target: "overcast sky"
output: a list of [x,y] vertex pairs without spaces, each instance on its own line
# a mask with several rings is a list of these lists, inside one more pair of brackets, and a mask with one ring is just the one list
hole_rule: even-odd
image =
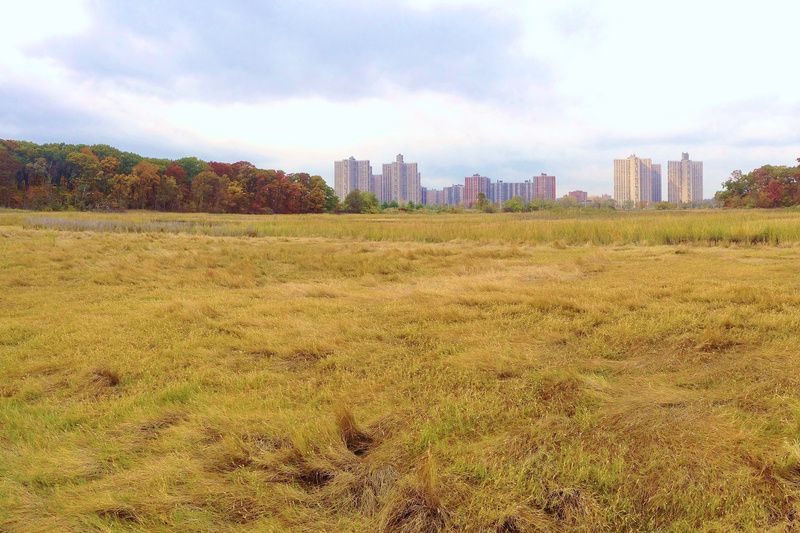
[[371,160],[376,173],[399,152],[419,163],[424,185],[442,187],[477,171],[493,179],[518,180],[544,172],[557,175],[559,194],[578,188],[594,193],[612,193],[612,159],[635,154],[664,163],[686,151],[705,164],[705,196],[709,198],[734,168],[748,170],[765,163],[790,164],[800,155],[800,70],[798,66],[800,3],[796,0],[761,0],[757,2],[610,0],[407,0],[152,1],[118,2],[63,0],[49,2],[1,0],[4,22],[0,37],[0,137],[44,142],[103,143],[148,155],[175,158],[188,155],[217,160],[248,160],[262,167],[318,173],[332,183],[333,161],[351,156]]

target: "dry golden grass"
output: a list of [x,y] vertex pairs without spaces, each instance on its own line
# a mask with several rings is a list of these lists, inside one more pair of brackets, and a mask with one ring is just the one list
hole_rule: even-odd
[[[783,211],[524,216],[250,217],[146,214],[43,214],[5,211],[0,212],[0,531],[373,531],[724,530],[787,531],[800,526],[800,246],[800,213]],[[697,237],[678,245],[664,245],[664,236],[689,235]]]

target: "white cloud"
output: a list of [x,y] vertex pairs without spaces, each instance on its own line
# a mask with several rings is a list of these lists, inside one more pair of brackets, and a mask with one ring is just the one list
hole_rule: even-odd
[[[263,26],[270,40],[281,40],[283,32],[293,31],[292,65],[283,58],[266,64],[277,78],[308,85],[311,90],[261,87],[262,72],[241,71],[259,69],[262,35],[225,45],[198,48],[197,19],[162,30],[159,25],[127,28],[103,61],[80,54],[98,43],[91,24],[106,23],[111,4],[74,2],[15,4],[13,31],[0,35],[5,53],[0,61],[0,95],[10,95],[0,102],[0,134],[52,141],[113,142],[127,149],[156,149],[160,155],[196,153],[206,158],[245,157],[260,165],[317,172],[330,179],[333,160],[351,155],[371,159],[376,170],[399,151],[420,163],[424,182],[440,186],[474,172],[505,179],[525,178],[546,170],[559,176],[559,192],[579,187],[595,193],[611,191],[611,159],[635,152],[665,162],[685,151],[706,162],[706,196],[735,168],[748,168],[769,162],[790,164],[799,154],[800,75],[792,62],[800,3],[772,0],[737,6],[682,0],[666,3],[621,1],[469,2],[468,15],[493,12],[491,21],[460,19],[486,31],[436,32],[437,25],[466,4],[442,0],[413,0],[407,20],[427,25],[412,48],[380,43],[381,25],[365,33],[370,40],[337,49],[323,36],[297,30],[316,18],[304,11],[318,4],[301,3],[281,14],[283,26],[268,26],[254,20],[248,28]],[[368,7],[366,3],[337,4],[325,15],[337,24],[344,23],[330,16],[338,8],[349,14]],[[225,3],[231,20],[242,20],[253,14],[243,7]],[[407,48],[419,66],[403,76],[410,63],[400,55]],[[347,69],[351,58],[368,59],[370,67]],[[404,7],[396,2],[384,4],[387,13],[402,15]],[[242,42],[252,47],[250,59],[241,57]],[[111,23],[103,38],[112,38],[119,27]],[[356,93],[341,93],[355,83]],[[434,62],[426,62],[427,54],[437,54]],[[381,12],[371,3],[372,14]]]

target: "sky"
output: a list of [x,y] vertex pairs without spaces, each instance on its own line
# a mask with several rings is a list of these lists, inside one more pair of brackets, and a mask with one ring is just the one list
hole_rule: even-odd
[[635,154],[665,165],[685,152],[705,163],[705,196],[710,198],[734,169],[749,170],[765,164],[792,164],[800,154],[800,69],[798,65],[800,1],[724,2],[720,0],[501,0],[362,0],[186,1],[0,0],[5,23],[0,31],[0,138],[111,145],[148,156],[174,158],[193,154],[207,160],[250,161],[260,167],[317,173],[333,184],[333,161],[351,156],[370,160],[376,174],[399,153],[419,164],[423,186],[443,187],[474,173],[508,181],[528,179],[543,172],[558,176],[558,195],[577,188],[593,194],[612,193],[613,159]]

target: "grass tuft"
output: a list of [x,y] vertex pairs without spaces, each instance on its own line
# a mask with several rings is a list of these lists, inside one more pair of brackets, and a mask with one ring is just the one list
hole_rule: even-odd
[[443,505],[439,492],[434,462],[430,451],[418,469],[414,480],[408,482],[393,494],[382,512],[381,527],[382,531],[405,533],[436,533],[444,530],[448,522],[449,512]]
[[97,386],[108,387],[115,387],[119,385],[121,380],[119,374],[116,372],[107,368],[99,368],[92,371],[90,378],[90,381]]
[[336,422],[339,433],[347,449],[357,456],[361,456],[365,454],[374,446],[375,442],[374,438],[359,428],[351,411],[342,405],[337,411],[336,416]]

